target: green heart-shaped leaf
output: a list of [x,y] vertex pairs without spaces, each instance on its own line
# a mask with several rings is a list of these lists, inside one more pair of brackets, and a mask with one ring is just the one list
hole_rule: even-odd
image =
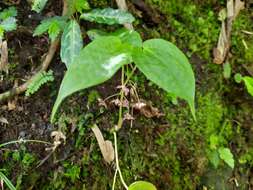
[[80,53],[69,66],[64,77],[60,87],[57,99],[53,108],[51,118],[51,122],[53,122],[54,117],[60,105],[65,98],[70,95],[80,90],[88,88],[99,84],[104,82],[112,77],[122,65],[130,63],[132,59],[130,51],[126,45],[117,37],[102,37],[95,40],[88,45],[82,49]]
[[128,190],[157,190],[156,188],[152,183],[144,181],[139,181],[135,182],[129,186]]
[[173,44],[167,41],[160,39],[151,39],[143,43],[143,50],[135,52],[133,59],[139,69],[143,72],[146,77],[159,86],[168,92],[175,96],[186,100],[191,108],[192,113],[195,119],[195,109],[194,105],[195,91],[195,80],[193,71],[185,55]]

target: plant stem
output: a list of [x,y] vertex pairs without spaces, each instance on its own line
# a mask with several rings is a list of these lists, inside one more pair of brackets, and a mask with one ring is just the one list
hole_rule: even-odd
[[116,132],[113,132],[114,136],[115,151],[116,168],[116,172],[117,170],[119,173],[120,178],[121,182],[126,190],[128,190],[128,186],[126,184],[124,180],[120,169],[118,155],[117,140],[117,136]]
[[[122,66],[121,83],[122,88],[120,92],[120,99],[121,105],[120,103],[119,113],[118,124],[119,125],[115,126],[115,130],[113,133],[114,137],[115,155],[116,165],[116,169],[113,182],[112,190],[114,190],[116,181],[117,173],[119,173],[120,178],[121,182],[126,190],[128,190],[128,187],[125,182],[122,175],[119,164],[118,152],[117,141],[117,134],[116,132],[122,127],[123,121],[122,114],[123,116],[123,111],[122,104],[124,97],[124,93],[123,89],[124,87],[130,79],[133,74],[135,69],[134,69],[130,75],[130,76],[127,77],[126,82],[124,82],[125,78],[125,71],[124,66]],[[118,7],[123,10],[127,11],[127,5],[125,0],[116,0]],[[133,30],[133,25],[131,24],[125,24],[124,27],[130,30]]]
[[137,68],[136,66],[135,66],[130,74],[127,78],[126,81],[125,81],[123,86],[126,86],[129,81],[133,75],[135,71]]
[[112,190],[116,189],[115,188],[116,181],[118,170],[116,168],[113,180]]
[[[122,103],[124,98],[124,93],[122,89],[121,88],[120,95],[120,100],[121,104],[120,102],[119,115],[118,124],[116,130],[117,131],[122,127],[123,121],[122,115],[123,113]],[[121,78],[121,85],[123,88],[124,83],[125,85],[124,79],[124,75],[125,69],[124,71],[124,66],[122,66],[122,70],[121,73],[122,71]]]
[[[115,126],[115,131],[113,132],[114,138],[115,153],[116,167],[112,189],[113,190],[114,190],[115,186],[117,173],[119,173],[120,178],[121,182],[126,190],[128,190],[128,187],[125,182],[123,178],[119,164],[118,152],[117,141],[117,134],[116,132],[122,127],[123,121],[122,114],[123,116],[123,109],[122,104],[124,97],[124,93],[123,89],[121,89],[120,94],[120,99],[121,105],[120,103],[119,113],[118,124],[119,125]],[[122,88],[125,83],[125,69],[123,65],[122,67],[121,82]]]
[[53,145],[50,143],[45,141],[35,140],[30,140],[18,139],[20,140],[16,140],[8,142],[1,144],[0,143],[0,148],[1,148],[8,145],[19,143],[40,143],[44,144]]
[[116,96],[119,96],[120,94],[121,93],[117,93],[115,94],[114,94],[105,98],[103,101],[106,101]]

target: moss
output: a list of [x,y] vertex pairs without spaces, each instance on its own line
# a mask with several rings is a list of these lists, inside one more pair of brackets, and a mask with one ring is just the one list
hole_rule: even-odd
[[89,106],[95,103],[98,99],[99,97],[100,99],[100,97],[99,93],[95,90],[91,90],[88,95],[88,99],[87,106]]
[[89,0],[89,4],[90,4],[92,8],[101,8],[108,7],[109,6],[109,2],[111,1],[107,0]]
[[232,58],[234,63],[234,67],[235,67],[240,64],[245,64],[252,63],[253,61],[253,36],[243,32],[241,31],[252,31],[253,29],[253,24],[251,20],[249,18],[250,13],[246,11],[242,11],[240,15],[238,16],[233,25],[232,42],[232,50],[233,56]]
[[[172,185],[173,189],[196,189],[196,185],[199,181],[199,175],[204,173],[208,165],[208,158],[206,152],[209,148],[209,139],[212,134],[219,134],[221,129],[224,124],[224,118],[228,116],[228,113],[225,106],[222,101],[222,99],[219,94],[211,92],[204,95],[198,94],[197,97],[197,122],[194,122],[189,111],[183,107],[172,110],[171,108],[167,108],[166,115],[169,126],[168,128],[162,128],[163,132],[159,134],[159,135],[155,141],[158,146],[158,151],[159,157],[156,163],[157,166],[162,168],[167,167],[170,172],[171,178],[170,185]],[[231,127],[228,121],[224,128],[225,132],[221,134],[221,137],[224,141],[225,146],[230,141],[233,136]],[[187,162],[192,159],[193,160],[187,164]],[[185,176],[183,181],[181,176]]]
[[[188,49],[188,54],[190,57],[193,53],[197,53],[200,56],[210,61],[212,60],[212,48],[216,45],[219,34],[219,23],[217,13],[214,12],[211,3],[207,4],[197,3],[193,1],[185,1],[179,2],[174,0],[172,1],[148,0],[149,4],[157,9],[166,15],[166,18],[164,22],[160,23],[162,29],[167,27],[165,26],[170,26],[171,31],[167,31],[166,38],[176,43],[184,49]],[[155,36],[152,31],[151,35]]]

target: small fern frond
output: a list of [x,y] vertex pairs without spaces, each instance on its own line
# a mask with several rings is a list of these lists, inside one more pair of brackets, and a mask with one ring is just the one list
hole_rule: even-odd
[[47,82],[51,82],[54,81],[53,71],[51,70],[47,71],[49,72],[43,71],[44,72],[39,72],[33,79],[31,83],[29,85],[26,91],[25,95],[28,96],[29,96],[33,94],[39,90],[41,86],[47,83]]

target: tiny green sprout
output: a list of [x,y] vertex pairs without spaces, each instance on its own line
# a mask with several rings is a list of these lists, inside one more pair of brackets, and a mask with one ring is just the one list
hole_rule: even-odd
[[234,79],[236,83],[241,83],[243,79],[242,75],[239,73],[237,73],[234,75]]

